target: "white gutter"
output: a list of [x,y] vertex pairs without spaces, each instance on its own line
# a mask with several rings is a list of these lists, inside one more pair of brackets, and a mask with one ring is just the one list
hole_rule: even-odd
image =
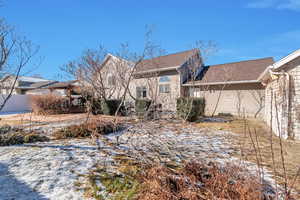
[[249,83],[260,83],[260,81],[256,80],[249,80],[247,81],[235,81],[219,82],[203,83],[195,83],[183,84],[183,86],[194,86],[209,85],[215,85],[234,84]]

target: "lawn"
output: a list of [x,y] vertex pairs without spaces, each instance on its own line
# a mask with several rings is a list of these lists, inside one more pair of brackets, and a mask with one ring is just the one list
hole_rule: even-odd
[[[232,145],[239,151],[236,151],[236,156],[249,161],[257,163],[257,160],[262,160],[262,166],[266,167],[270,171],[275,175],[277,181],[283,186],[285,182],[285,172],[287,179],[288,185],[289,187],[295,182],[294,186],[297,191],[298,195],[300,194],[300,174],[295,181],[295,176],[300,166],[300,141],[286,140],[282,140],[282,154],[281,153],[280,142],[280,138],[272,134],[273,148],[275,168],[276,174],[274,171],[274,166],[272,157],[271,144],[271,136],[270,131],[267,127],[266,124],[259,120],[255,119],[247,119],[246,121],[247,127],[250,127],[251,136],[250,136],[248,128],[245,129],[245,120],[241,119],[236,119],[232,121],[225,123],[215,123],[211,122],[198,124],[199,127],[208,127],[219,130],[226,130],[230,131],[234,133],[234,137],[232,139]],[[284,158],[285,168],[286,169],[284,174],[282,162],[282,158],[281,154]],[[253,141],[256,149],[256,152],[254,148]],[[258,143],[256,141],[256,135],[257,139]]]
[[[229,122],[184,122],[180,120],[158,120],[143,122],[118,116],[117,121],[123,123],[127,128],[119,133],[115,133],[99,137],[98,143],[89,137],[71,138],[59,140],[57,139],[47,142],[15,147],[2,147],[3,154],[0,156],[0,160],[8,169],[12,170],[15,177],[26,182],[31,187],[35,188],[45,174],[51,172],[54,178],[60,181],[61,185],[71,182],[75,185],[79,182],[85,187],[85,182],[81,178],[88,176],[91,169],[97,165],[104,166],[111,165],[118,166],[118,158],[142,159],[152,163],[162,163],[166,166],[176,168],[182,163],[191,160],[202,162],[207,161],[233,162],[237,157],[255,164],[259,160],[266,169],[274,174],[277,180],[283,187],[285,181],[281,158],[280,139],[272,134],[276,174],[274,170],[270,142],[270,134],[264,123],[255,119],[240,120],[236,118]],[[91,120],[100,120],[104,122],[111,122],[115,117],[100,115],[96,116],[84,114],[70,114],[42,116],[27,113],[19,115],[5,117],[0,120],[1,125],[5,124],[16,125],[32,124],[36,131],[40,131],[50,137],[64,127],[75,128],[86,121],[87,117]],[[300,161],[300,142],[285,140],[282,141],[288,187],[292,185]],[[64,189],[71,191],[65,194],[74,197],[85,193],[81,187],[74,189],[71,185]],[[45,170],[38,170],[53,163],[53,166],[66,165],[65,167],[51,168]],[[49,196],[52,192],[38,187],[39,193]],[[53,184],[56,180],[50,179],[42,183],[45,187]],[[300,192],[300,183],[298,178],[295,182],[296,191]],[[18,158],[18,167],[14,167],[14,157]],[[248,124],[252,134],[245,130],[245,124]],[[63,172],[66,176],[60,178],[55,175]],[[58,184],[55,188],[58,196],[60,188]],[[22,173],[31,174],[30,180]],[[12,196],[8,191],[3,197]],[[27,167],[29,161],[33,166]],[[256,150],[252,147],[254,141]],[[85,166],[86,160],[90,164]],[[63,129],[65,132],[70,129]]]

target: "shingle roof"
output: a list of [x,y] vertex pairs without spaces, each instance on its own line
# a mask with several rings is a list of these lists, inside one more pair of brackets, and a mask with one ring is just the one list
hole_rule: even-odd
[[44,81],[40,82],[35,82],[30,84],[22,85],[18,86],[18,88],[23,89],[35,89],[42,88],[48,86],[57,82],[58,81]]
[[49,85],[47,88],[67,88],[71,86],[74,86],[72,85],[78,81],[74,80],[73,81],[59,82]]
[[42,82],[37,82],[30,85],[30,87],[37,88],[45,87],[55,83],[58,81],[44,81]]
[[267,57],[269,58],[264,58],[260,59],[243,61],[223,64],[207,66],[204,67],[203,70],[198,78],[199,79],[193,83],[202,83],[200,84],[211,83],[225,82],[234,81],[253,81],[257,80],[260,74],[263,73],[266,68],[274,63],[274,61],[272,57]]
[[189,58],[197,53],[198,51],[197,49],[193,49],[191,50],[185,51],[167,55],[163,56],[156,57],[152,59],[143,60],[140,64],[138,64],[136,68],[136,72],[141,72],[146,71],[159,69],[172,67],[176,67],[180,66],[185,63],[188,59]]
[[[51,81],[46,79],[41,78],[26,76],[18,76],[18,81],[33,83],[38,82],[40,82]],[[11,74],[7,74],[3,76],[2,75],[1,81],[3,81],[10,77],[11,77],[15,78],[16,76]]]

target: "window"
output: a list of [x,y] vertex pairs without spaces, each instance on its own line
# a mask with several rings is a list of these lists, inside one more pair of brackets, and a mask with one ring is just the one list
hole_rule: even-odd
[[169,82],[170,80],[171,79],[167,76],[162,76],[161,78],[160,76],[159,82]]
[[169,84],[165,84],[163,85],[159,85],[159,93],[170,93],[170,85]]
[[108,85],[111,86],[115,86],[116,85],[116,81],[115,76],[111,75],[109,75],[108,78]]
[[136,97],[139,98],[146,98],[147,96],[147,91],[146,87],[142,86],[144,87],[136,87]]

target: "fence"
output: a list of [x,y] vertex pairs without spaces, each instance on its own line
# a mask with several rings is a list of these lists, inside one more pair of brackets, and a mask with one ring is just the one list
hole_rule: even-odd
[[[0,113],[7,112],[19,112],[30,111],[31,109],[30,96],[28,95],[20,95],[14,94],[16,95],[12,95],[6,103],[4,107],[0,112]],[[3,99],[0,95],[0,103],[2,103],[4,98]]]

